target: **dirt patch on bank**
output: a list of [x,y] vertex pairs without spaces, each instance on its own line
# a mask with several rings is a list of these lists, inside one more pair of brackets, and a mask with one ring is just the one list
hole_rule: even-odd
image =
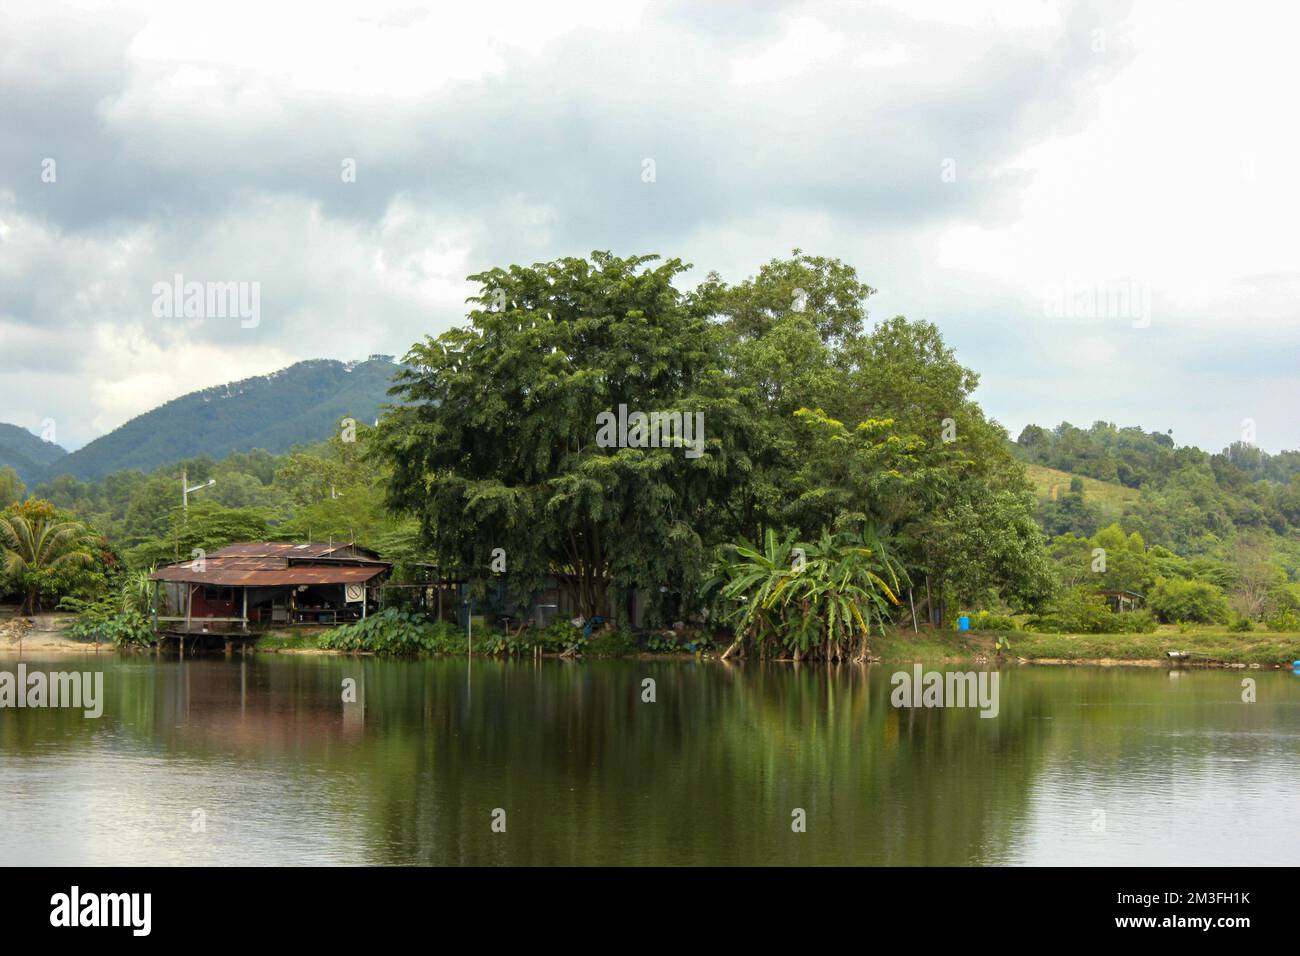
[[0,615],[0,655],[19,655],[30,651],[66,653],[90,653],[111,652],[115,650],[112,644],[79,641],[69,636],[68,631],[74,615],[55,613],[24,616],[8,612]]

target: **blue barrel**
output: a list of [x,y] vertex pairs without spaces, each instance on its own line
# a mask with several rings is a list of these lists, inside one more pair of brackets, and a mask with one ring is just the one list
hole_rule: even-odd
[[970,628],[970,620],[969,616],[963,615],[958,618],[958,628],[962,631],[968,631]]

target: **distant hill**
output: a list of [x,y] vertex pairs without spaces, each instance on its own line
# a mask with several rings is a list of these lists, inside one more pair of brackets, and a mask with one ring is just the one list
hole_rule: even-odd
[[[1101,481],[1090,477],[1080,476],[1087,500],[1099,506],[1106,523],[1118,520],[1123,514],[1126,506],[1136,504],[1141,496],[1140,491],[1112,482]],[[1034,486],[1039,501],[1056,500],[1059,495],[1069,491],[1073,475],[1068,472],[1036,464],[1025,464],[1026,477]]]
[[11,465],[25,484],[29,486],[43,475],[48,467],[69,453],[57,444],[45,441],[23,428],[12,424],[0,423],[0,468]]
[[[1038,491],[1036,516],[1049,538],[1070,532],[1087,536],[1119,518],[1125,534],[1138,533],[1147,546],[1159,545],[1183,556],[1225,555],[1227,549],[1247,545],[1265,547],[1294,582],[1300,574],[1300,450],[1269,453],[1242,438],[1215,454],[1175,442],[1171,434],[1099,421],[1085,429],[1064,422],[1052,428],[1029,424],[1009,447]],[[1081,492],[1070,492],[1070,481],[1077,478]]]
[[133,419],[75,452],[47,460],[36,477],[44,481],[66,473],[83,480],[94,480],[127,467],[146,471],[187,458],[205,455],[216,460],[231,453],[260,448],[278,454],[298,444],[323,440],[337,431],[339,419],[350,416],[369,425],[378,417],[382,405],[392,401],[386,393],[398,368],[388,356],[375,356],[363,362],[316,360],[302,361],[281,371],[187,394]]

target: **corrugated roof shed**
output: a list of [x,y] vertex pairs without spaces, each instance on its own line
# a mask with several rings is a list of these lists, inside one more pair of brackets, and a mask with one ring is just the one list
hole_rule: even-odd
[[153,581],[198,583],[220,586],[242,586],[246,587],[362,583],[385,573],[392,565],[367,556],[375,552],[348,544],[334,545],[320,543],[302,544],[273,542],[232,544],[198,559],[165,566],[150,575]]

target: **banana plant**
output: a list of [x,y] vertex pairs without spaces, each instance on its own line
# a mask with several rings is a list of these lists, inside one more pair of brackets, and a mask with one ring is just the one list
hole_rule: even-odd
[[859,532],[823,533],[815,543],[797,544],[792,535],[780,539],[773,530],[766,531],[762,550],[743,542],[728,549],[719,562],[719,594],[728,605],[723,616],[734,628],[738,641],[746,638],[807,654],[815,651],[828,658],[866,657],[868,638],[888,621],[891,607],[899,605],[900,582],[906,582],[905,572],[889,551],[887,540],[870,526]]

